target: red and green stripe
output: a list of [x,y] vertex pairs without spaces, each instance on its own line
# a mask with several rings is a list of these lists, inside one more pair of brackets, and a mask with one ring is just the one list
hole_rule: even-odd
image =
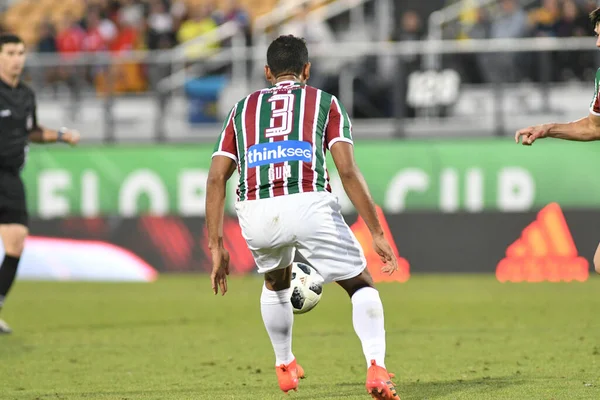
[[[274,93],[267,93],[262,95],[260,105],[260,110],[255,114],[258,130],[257,144],[269,142],[273,140],[265,137],[265,130],[270,126],[271,110],[271,105],[268,101]],[[260,175],[260,183],[257,187],[257,199],[272,198],[271,189],[271,185],[269,181],[268,172],[270,165],[267,164],[257,167],[257,171]]]
[[[306,106],[305,99],[306,91],[304,86],[295,90],[293,122],[293,129],[291,134],[286,137],[286,140],[301,140],[304,127],[304,121],[306,118]],[[281,179],[288,182],[281,182],[286,186],[288,194],[294,194],[299,193],[299,170],[301,167],[302,162],[298,161],[291,161],[289,163],[291,170],[291,176],[286,179]]]
[[319,109],[316,127],[315,128],[313,147],[315,150],[315,155],[313,168],[316,178],[314,181],[314,191],[321,191],[325,190],[327,183],[326,155],[325,140],[325,128],[329,121],[329,115],[332,99],[332,95],[326,92],[320,91]]
[[[294,110],[292,118],[292,129],[290,135],[267,138],[264,132],[271,126],[272,104],[268,101],[277,91],[269,91],[255,92],[236,105],[233,119],[239,162],[240,179],[238,193],[240,201],[267,198],[303,192],[321,191],[330,190],[326,165],[326,146],[329,138],[325,138],[330,112],[339,112],[341,116],[338,126],[329,128],[334,140],[337,135],[351,141],[351,123],[346,111],[332,95],[312,87],[311,86],[297,86],[282,88],[280,92],[294,93]],[[247,167],[246,153],[249,148],[256,144],[281,141],[299,140],[311,143],[313,147],[313,164],[299,161],[291,161],[252,168]],[[284,170],[287,165],[291,174],[288,178],[284,175],[278,179],[269,180],[269,168]]]

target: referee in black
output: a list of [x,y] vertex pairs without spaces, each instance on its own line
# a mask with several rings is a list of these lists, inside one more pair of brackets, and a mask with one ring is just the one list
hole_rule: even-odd
[[[15,278],[19,262],[28,232],[28,217],[24,186],[20,173],[24,165],[29,142],[42,143],[64,142],[74,145],[79,141],[80,136],[78,132],[62,128],[57,131],[44,128],[38,125],[36,114],[36,102],[34,92],[20,80],[26,57],[24,43],[17,35],[3,33],[0,37],[0,237],[4,246],[5,256],[0,267],[0,312]],[[11,329],[4,321],[0,319],[0,333],[11,333]]]

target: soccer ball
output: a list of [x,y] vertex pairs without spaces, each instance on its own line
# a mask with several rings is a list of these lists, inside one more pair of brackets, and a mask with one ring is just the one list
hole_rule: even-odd
[[303,314],[313,309],[321,299],[323,287],[323,278],[319,275],[315,269],[308,265],[303,263],[294,262],[292,266],[291,290],[292,288],[291,300],[294,314]]

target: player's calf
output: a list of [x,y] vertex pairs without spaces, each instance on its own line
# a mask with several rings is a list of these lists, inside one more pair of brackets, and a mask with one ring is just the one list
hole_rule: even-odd
[[0,236],[3,242],[6,254],[15,257],[20,257],[23,251],[24,247],[25,240],[28,234],[28,229],[26,226],[19,224],[7,224],[3,225],[0,225]]
[[338,282],[349,294],[351,297],[353,312],[352,316],[354,329],[361,342],[366,361],[367,367],[371,367],[371,361],[374,360],[380,366],[385,368],[385,356],[386,344],[384,324],[384,315],[383,306],[378,291],[374,288],[373,281],[366,267],[359,275],[353,278]]
[[276,361],[276,371],[280,388],[285,392],[297,389],[298,381],[304,374],[301,367],[297,366],[295,358],[292,352],[293,311],[290,299],[291,295],[290,290],[291,266],[279,270],[271,271],[265,274],[265,284],[263,288],[260,301],[262,318],[274,350]]
[[[28,233],[27,227],[20,224],[4,224],[0,226],[0,236],[4,245],[5,251],[5,255],[0,266],[0,310],[2,309],[5,300],[16,278],[18,266],[23,249],[25,239]],[[12,333],[11,329],[5,322],[0,320],[0,333]]]

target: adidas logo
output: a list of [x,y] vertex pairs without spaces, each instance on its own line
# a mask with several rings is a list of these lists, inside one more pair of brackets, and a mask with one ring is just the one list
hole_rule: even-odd
[[410,276],[408,260],[399,256],[397,247],[382,209],[378,206],[375,207],[386,238],[389,242],[397,258],[398,266],[398,270],[391,275],[386,274],[381,272],[382,263],[379,256],[372,247],[372,238],[367,226],[363,219],[359,217],[357,221],[351,226],[351,228],[363,250],[367,263],[367,267],[375,283],[376,282],[406,282]]
[[306,278],[304,277],[303,277],[299,278],[299,279],[302,285],[304,285],[306,280]]
[[589,275],[589,264],[585,258],[578,256],[577,250],[563,213],[558,203],[551,203],[542,209],[537,215],[537,219],[523,230],[521,237],[509,246],[506,251],[506,257],[497,265],[496,276],[499,282],[538,282],[547,281],[552,282],[567,281],[585,281]]

